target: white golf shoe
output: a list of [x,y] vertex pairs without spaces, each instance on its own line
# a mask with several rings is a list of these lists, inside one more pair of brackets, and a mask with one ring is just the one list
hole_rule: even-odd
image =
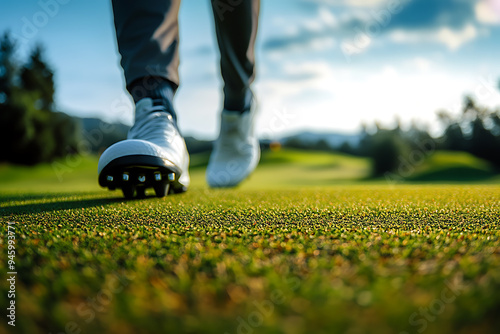
[[111,190],[121,188],[126,198],[133,198],[135,193],[139,197],[144,197],[146,188],[154,188],[156,195],[162,197],[169,193],[178,193],[186,191],[190,182],[188,169],[189,165],[189,157],[185,142],[178,130],[171,115],[166,110],[163,105],[154,105],[152,98],[143,98],[136,105],[135,122],[128,134],[128,138],[111,146],[101,155],[98,165],[99,184],[103,187],[107,187]]
[[260,159],[260,147],[259,142],[254,132],[254,120],[256,109],[254,100],[251,110],[243,113],[225,110],[221,113],[221,125],[219,137],[214,144],[214,149],[211,155],[207,169],[206,178],[208,185],[213,188],[232,187],[236,186],[251,174],[258,164]]

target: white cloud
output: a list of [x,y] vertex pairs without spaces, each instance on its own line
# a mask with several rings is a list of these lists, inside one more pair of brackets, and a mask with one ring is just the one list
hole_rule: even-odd
[[461,31],[454,31],[448,28],[442,28],[437,31],[436,35],[436,39],[440,42],[446,45],[449,49],[453,50],[457,49],[464,44],[476,38],[478,34],[476,28],[471,24],[466,25]]
[[336,40],[332,37],[322,37],[318,38],[312,39],[309,45],[311,50],[320,51],[333,48],[336,44]]
[[[391,27],[391,22],[396,22],[394,18],[381,20],[375,13],[378,11],[369,8],[383,4],[394,3],[390,1],[368,0],[364,1],[354,0],[308,0],[318,4],[316,15],[293,21],[278,20],[281,24],[282,35],[267,40],[266,48],[271,51],[273,59],[277,59],[285,52],[298,52],[307,50],[318,51],[330,49],[340,43],[341,52],[348,56],[363,53],[367,51],[376,44],[383,44],[387,42],[406,43],[433,43],[443,45],[453,51],[457,50],[467,43],[488,32],[487,28],[479,22],[475,22],[474,13],[467,14],[462,25],[443,22],[438,18],[447,17],[453,14],[452,10],[443,12],[439,15],[433,14],[435,18],[421,26],[407,25],[399,23]],[[482,9],[477,13],[484,16],[483,20],[488,20],[492,21],[496,14],[490,9],[496,6],[500,8],[500,2],[495,2],[488,0],[473,0],[481,2],[477,5]],[[488,6],[488,17],[481,13],[485,11],[484,6]],[[340,5],[337,10],[327,6],[333,4]],[[340,6],[350,9],[348,11],[342,10]],[[474,8],[474,1],[469,8]]]
[[[488,79],[487,84],[481,84],[477,68],[468,72],[449,70],[444,64],[445,60],[430,59],[419,56],[409,60],[404,60],[399,63],[382,63],[378,66],[358,64],[354,66],[336,65],[328,60],[318,61],[305,61],[290,60],[272,64],[272,70],[261,65],[255,88],[260,107],[256,128],[259,135],[273,138],[277,138],[287,133],[308,129],[320,131],[357,131],[362,121],[370,123],[377,119],[384,124],[392,125],[397,114],[405,123],[413,119],[429,123],[435,121],[435,112],[440,109],[450,109],[458,112],[464,93],[469,92],[478,95],[478,102],[483,105],[500,105],[500,93],[496,92],[494,77]],[[205,138],[216,138],[221,99],[219,84],[194,86],[187,85],[180,90],[177,103],[180,126],[184,134],[195,134]],[[483,72],[490,73],[490,69],[486,68]],[[278,69],[280,76],[274,75]]]
[[345,0],[341,2],[343,2],[347,5],[349,5],[355,7],[377,7],[387,2],[386,0]]
[[475,12],[477,20],[482,23],[496,25],[500,24],[500,3],[496,0],[481,0],[476,4],[475,8]]
[[310,62],[306,61],[299,64],[293,63],[285,63],[283,67],[283,72],[288,75],[307,74],[311,77],[319,78],[320,77],[326,77],[333,74],[333,70],[332,65],[325,61],[315,62]]
[[[387,125],[393,124],[396,114],[406,123],[413,119],[430,124],[437,129],[437,124],[432,124],[437,110],[444,109],[456,111],[461,105],[464,93],[470,92],[474,94],[481,83],[480,78],[475,74],[453,73],[425,58],[417,57],[412,60],[396,64],[381,65],[378,69],[357,67],[352,68],[339,67],[325,61],[321,62],[284,63],[281,70],[291,78],[305,78],[303,79],[276,78],[259,81],[257,87],[261,108],[257,129],[264,129],[261,134],[277,137],[283,134],[306,129],[342,131],[357,131],[362,121],[370,122],[378,120]],[[270,133],[267,125],[277,119],[285,120]],[[500,98],[486,100],[477,98],[483,104],[494,105]],[[288,116],[279,118],[284,110]]]
[[327,26],[334,27],[338,25],[338,21],[334,14],[327,8],[325,7],[321,7],[319,11],[319,19]]
[[274,19],[274,24],[280,28],[281,35],[278,39],[279,47],[272,47],[268,54],[270,58],[276,60],[282,58],[284,54],[295,53],[301,53],[313,51],[320,51],[333,48],[336,44],[336,40],[334,32],[338,25],[338,21],[335,15],[326,7],[319,7],[317,14],[313,17],[303,18],[292,23],[281,18]]
[[414,43],[431,42],[443,44],[453,51],[458,49],[463,45],[477,37],[479,33],[475,26],[470,23],[460,30],[456,31],[446,27],[441,27],[434,31],[427,30],[422,31],[395,30],[390,33],[390,37],[392,41],[400,43]]
[[424,72],[428,72],[431,68],[432,65],[431,61],[425,58],[419,57],[415,57],[412,62],[413,64],[419,71]]

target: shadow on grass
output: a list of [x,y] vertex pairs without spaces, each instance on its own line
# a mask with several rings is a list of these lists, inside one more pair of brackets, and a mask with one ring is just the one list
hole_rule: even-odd
[[431,171],[420,174],[408,179],[409,181],[414,182],[443,182],[447,181],[454,182],[477,182],[486,181],[493,178],[496,174],[492,171],[487,171],[482,169],[469,167],[451,167],[438,170]]
[[[5,206],[0,209],[0,217],[8,217],[14,215],[18,215],[39,213],[64,210],[79,209],[88,208],[112,204],[119,202],[127,202],[141,199],[135,199],[127,200],[123,197],[93,198],[84,198],[72,200],[68,200],[68,196],[75,197],[75,194],[67,195],[69,194],[50,194],[48,195],[24,195],[4,196],[0,197],[0,203],[15,201],[36,200],[45,199],[49,200],[49,202],[22,204],[14,204]],[[156,198],[153,195],[146,198]]]
[[28,201],[34,200],[49,199],[57,198],[63,196],[60,194],[18,194],[16,195],[1,195],[0,198],[0,204],[9,202]]
[[500,175],[494,171],[490,171],[477,168],[459,166],[461,167],[451,167],[420,172],[408,177],[403,177],[396,172],[390,175],[389,180],[384,176],[367,176],[358,180],[362,182],[379,181],[385,181],[389,184],[399,183],[404,184],[460,184],[469,183],[473,184],[477,183],[482,184],[491,181],[493,181]]

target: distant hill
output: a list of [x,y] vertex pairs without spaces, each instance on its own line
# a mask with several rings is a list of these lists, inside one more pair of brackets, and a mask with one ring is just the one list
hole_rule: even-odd
[[[121,123],[109,123],[97,118],[78,118],[74,117],[75,121],[79,126],[81,130],[81,136],[88,144],[92,153],[101,154],[106,148],[119,141],[126,139],[130,127]],[[186,136],[185,139],[188,150],[191,154],[207,152],[211,151],[212,147],[212,141],[207,141],[199,140],[193,137]]]
[[[106,148],[119,141],[126,139],[128,131],[130,127],[120,123],[108,123],[96,118],[74,118],[82,130],[82,138],[88,143],[92,153],[99,154],[103,152]],[[347,144],[351,147],[357,147],[362,137],[358,134],[351,134],[329,133],[326,132],[318,133],[307,131],[280,138],[278,142],[284,147],[319,150],[336,150]],[[213,141],[199,140],[191,136],[186,136],[185,139],[188,150],[191,154],[210,152],[212,149]],[[261,140],[261,146],[264,148],[269,147],[270,140]]]
[[282,138],[279,142],[286,147],[325,149],[337,149],[346,144],[352,147],[357,147],[361,139],[361,134],[345,134],[325,132],[316,132],[306,131]]
[[128,131],[130,127],[120,123],[108,123],[96,118],[75,118],[75,120],[80,126],[82,133],[81,132],[82,139],[86,141],[89,145],[91,152],[98,154],[102,153],[106,148],[119,141],[126,139]]

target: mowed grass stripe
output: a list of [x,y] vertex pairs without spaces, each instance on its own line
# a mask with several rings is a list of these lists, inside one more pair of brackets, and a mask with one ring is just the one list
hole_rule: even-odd
[[[214,191],[199,187],[183,195],[125,202],[118,193],[96,192],[79,194],[25,195],[0,195],[2,230],[5,236],[6,221],[17,221],[18,293],[19,333],[62,333],[68,324],[89,333],[187,333],[397,333],[401,331],[435,333],[496,333],[500,306],[500,187],[496,185],[436,186],[341,185],[326,187],[258,190],[244,189]],[[6,245],[2,243],[2,269],[5,273]]]

